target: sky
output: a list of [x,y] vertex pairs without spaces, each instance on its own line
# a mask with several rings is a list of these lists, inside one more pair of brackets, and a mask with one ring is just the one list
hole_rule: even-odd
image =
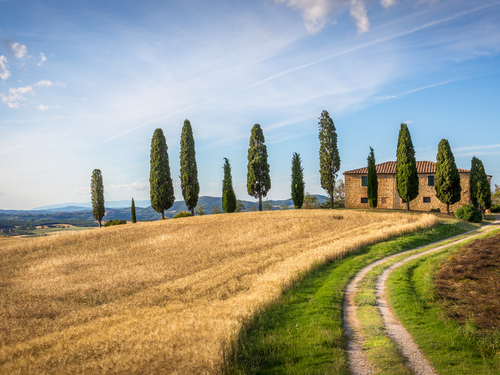
[[110,0],[63,1],[0,0],[0,209],[29,209],[68,202],[89,203],[92,170],[102,170],[106,201],[149,199],[149,160],[152,134],[159,127],[166,136],[176,199],[183,200],[179,182],[179,146],[184,119],[190,119],[194,134],[201,196],[221,196],[224,156],[230,160],[234,188],[238,199],[254,201],[246,192],[247,152],[251,128],[257,123],[262,127],[266,141],[272,184],[268,199],[289,199],[292,153],[301,155],[307,193],[327,195],[320,185],[319,166],[318,116],[327,109],[336,126],[341,164],[340,172],[366,166],[370,146],[374,148],[377,163],[394,160],[400,123],[407,122],[418,160],[435,161],[439,140],[448,139],[459,168],[470,169],[471,157],[478,156],[495,183],[500,183],[500,1],[426,0],[329,0],[150,1]]

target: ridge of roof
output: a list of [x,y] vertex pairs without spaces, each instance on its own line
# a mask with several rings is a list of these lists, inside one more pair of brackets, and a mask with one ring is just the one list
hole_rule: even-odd
[[[416,164],[417,169],[417,173],[421,174],[430,173],[436,173],[436,162],[428,161],[417,161]],[[396,161],[388,161],[380,164],[376,164],[376,170],[377,174],[396,174]],[[367,167],[360,168],[346,171],[342,174],[367,174],[368,172]],[[458,168],[458,173],[468,173],[471,171],[464,169]]]

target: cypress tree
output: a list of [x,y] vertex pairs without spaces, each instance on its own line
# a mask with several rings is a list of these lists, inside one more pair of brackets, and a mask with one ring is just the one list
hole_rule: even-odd
[[150,191],[151,207],[157,212],[161,213],[163,219],[165,218],[164,211],[172,207],[175,200],[173,184],[170,172],[168,149],[162,129],[158,128],[154,131],[151,144],[150,163]]
[[103,180],[101,172],[99,169],[94,169],[91,179],[91,190],[92,212],[93,216],[99,223],[99,227],[101,227],[102,218],[103,218],[105,214],[104,197],[104,191]]
[[182,192],[185,203],[187,207],[191,212],[194,217],[194,208],[196,207],[198,200],[200,187],[199,187],[197,167],[195,151],[195,144],[191,125],[189,120],[186,119],[182,129],[180,147],[180,179]]
[[368,172],[367,175],[367,193],[369,205],[372,208],[376,208],[378,204],[378,179],[376,170],[375,159],[374,151],[372,147],[370,147],[370,153],[367,159],[368,164],[367,167]]
[[447,204],[447,213],[450,214],[449,207],[452,204],[459,202],[461,198],[461,192],[460,175],[456,166],[455,159],[450,146],[448,140],[442,139],[438,146],[436,169],[435,189],[437,198],[443,203]]
[[301,208],[303,204],[304,198],[305,183],[303,177],[303,168],[301,165],[301,161],[299,153],[294,152],[292,159],[291,189],[291,196],[294,203],[294,207],[297,209]]
[[482,161],[475,157],[473,157],[471,162],[470,179],[470,188],[471,200],[474,206],[479,206],[480,210],[485,218],[485,210],[491,208],[491,193],[490,186],[488,180]]
[[136,217],[136,212],[134,199],[132,197],[131,208],[131,219],[132,223],[136,223],[137,222]]
[[265,139],[261,128],[259,124],[255,124],[252,129],[249,143],[247,173],[247,191],[250,196],[259,199],[259,211],[262,211],[262,197],[266,196],[271,187],[270,171],[270,167],[267,161],[267,148],[265,144]]
[[334,209],[334,200],[335,180],[340,167],[340,158],[337,146],[337,138],[336,129],[332,120],[326,110],[323,110],[319,119],[319,134],[320,148],[319,153],[320,165],[321,187],[326,190],[330,197],[330,208]]
[[396,177],[397,190],[399,195],[407,203],[407,210],[410,210],[410,201],[414,199],[418,196],[419,187],[419,183],[415,157],[415,152],[407,125],[408,124],[402,123],[400,129],[398,140],[397,152]]
[[231,213],[236,211],[237,202],[232,183],[231,171],[231,167],[228,159],[224,157],[224,164],[223,168],[224,172],[224,177],[222,187],[222,209],[227,213]]

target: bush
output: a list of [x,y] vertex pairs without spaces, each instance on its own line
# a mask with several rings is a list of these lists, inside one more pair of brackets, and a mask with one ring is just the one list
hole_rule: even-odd
[[481,212],[471,205],[463,205],[462,207],[456,210],[455,215],[456,218],[469,222],[473,222],[478,223],[482,221],[482,216]]
[[116,219],[114,220],[109,220],[104,223],[104,227],[112,226],[117,225],[126,224],[126,220],[122,220]]
[[173,216],[174,219],[179,218],[188,217],[192,216],[190,212],[186,211],[182,211],[180,212],[179,212]]
[[500,204],[495,204],[497,205],[492,205],[491,210],[490,208],[491,212],[492,213],[500,213]]

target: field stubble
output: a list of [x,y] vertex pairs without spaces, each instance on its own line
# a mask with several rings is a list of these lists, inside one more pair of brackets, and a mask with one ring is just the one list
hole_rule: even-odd
[[221,364],[222,346],[254,312],[277,298],[289,287],[300,272],[307,272],[314,264],[333,261],[363,246],[384,240],[392,236],[431,226],[438,221],[434,216],[352,211],[295,210],[290,211],[216,215],[112,227],[58,236],[0,243],[0,373],[68,373],[72,372],[105,373],[215,373]]

